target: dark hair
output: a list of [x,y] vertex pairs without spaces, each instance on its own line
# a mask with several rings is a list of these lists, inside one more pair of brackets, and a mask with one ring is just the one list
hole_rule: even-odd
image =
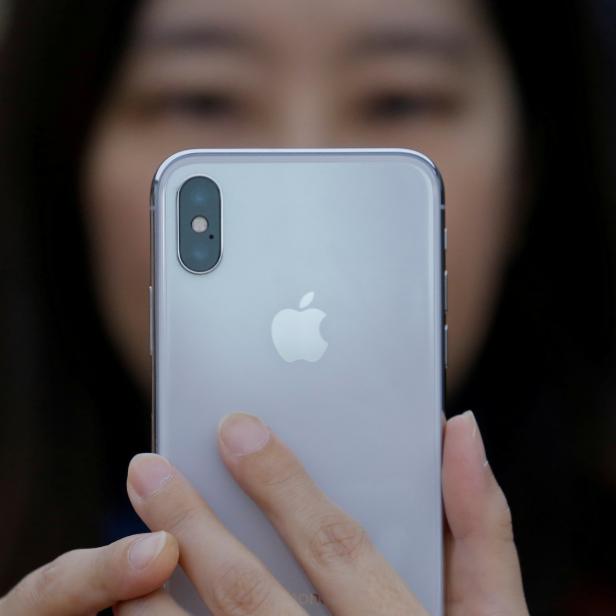
[[[485,432],[489,457],[511,503],[531,610],[535,615],[556,612],[575,581],[614,579],[614,565],[601,544],[616,512],[614,496],[600,480],[600,446],[607,431],[614,334],[614,188],[610,181],[615,162],[609,158],[614,135],[606,100],[608,93],[607,62],[598,41],[590,3],[579,0],[559,4],[557,15],[542,14],[535,3],[492,1],[488,5],[514,67],[525,112],[529,163],[534,183],[532,212],[525,229],[524,242],[511,265],[489,340],[467,384],[451,402],[450,411],[473,407]],[[0,335],[1,493],[8,497],[0,533],[3,549],[0,565],[0,594],[14,584],[23,574],[69,548],[96,544],[100,539],[101,511],[112,481],[121,477],[131,453],[148,447],[148,402],[127,376],[120,358],[104,333],[93,292],[79,204],[80,163],[91,126],[128,38],[138,1],[110,0],[95,2],[32,0],[15,2],[0,61],[0,173],[4,195],[2,213]]]
[[127,464],[128,451],[147,448],[147,402],[125,373],[102,328],[91,284],[78,197],[81,159],[88,134],[127,39],[137,3],[120,0],[97,2],[31,0],[13,3],[1,58],[0,165],[4,199],[2,204],[3,234],[1,258],[0,349],[2,429],[0,436],[0,493],[8,496],[0,534],[3,547],[0,565],[0,594],[30,570],[69,549],[100,543],[100,513],[106,498],[106,469]]
[[[612,547],[616,547],[611,529],[616,511],[614,473],[614,376],[616,237],[616,187],[611,179],[616,168],[613,112],[615,63],[599,34],[600,5],[577,1],[560,4],[556,11],[523,2],[493,2],[489,4],[514,68],[526,120],[526,141],[534,190],[522,248],[512,261],[491,334],[469,381],[452,403],[454,409],[474,408],[487,443],[488,457],[510,502],[531,614],[578,613],[581,604],[588,614],[616,608],[610,589],[616,573]],[[610,608],[598,606],[610,594]]]

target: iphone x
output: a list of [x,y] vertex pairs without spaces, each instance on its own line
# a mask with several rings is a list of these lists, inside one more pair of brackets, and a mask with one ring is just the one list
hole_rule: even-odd
[[[324,492],[364,527],[373,542],[433,616],[442,615],[443,559],[442,555],[441,436],[447,340],[444,205],[442,182],[435,166],[423,155],[407,150],[197,150],[181,152],[164,162],[153,182],[151,209],[152,239],[151,340],[153,357],[155,450],[165,456],[185,474],[224,523],[260,559],[311,615],[329,613],[297,562],[258,508],[236,485],[220,459],[215,441],[220,417],[238,409],[258,415],[288,444]],[[192,614],[208,614],[181,571],[170,583],[170,592]]]

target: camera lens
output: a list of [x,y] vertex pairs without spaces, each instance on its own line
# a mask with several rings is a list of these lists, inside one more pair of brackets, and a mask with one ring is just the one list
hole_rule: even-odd
[[194,260],[199,261],[204,261],[208,259],[210,252],[206,246],[199,246],[194,248],[192,256]]
[[207,230],[209,225],[208,221],[205,217],[201,216],[196,216],[192,221],[191,226],[192,230],[196,233],[203,233]]
[[212,197],[212,187],[208,184],[204,182],[205,178],[193,178],[186,182],[182,188],[182,197],[186,202],[191,203],[197,206],[201,206],[207,204],[208,195]]
[[221,200],[220,191],[216,183],[208,177],[198,176],[186,181],[180,190],[178,199],[179,251],[179,257],[183,266],[191,272],[199,274],[206,273],[214,268],[220,260],[222,248],[221,239]]

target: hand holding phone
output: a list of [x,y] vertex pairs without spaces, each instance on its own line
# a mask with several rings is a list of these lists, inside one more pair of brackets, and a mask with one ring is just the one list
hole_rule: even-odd
[[[482,614],[495,611],[513,616],[527,616],[508,508],[504,497],[485,462],[483,444],[472,415],[468,414],[449,420],[444,433],[443,488],[448,530],[446,605],[448,615]],[[68,614],[87,615],[113,606],[115,616],[157,615],[174,616],[186,615],[168,594],[159,588],[177,566],[178,546],[174,537],[165,531],[151,534],[125,538],[104,548],[72,551],[32,573],[0,600],[0,616]],[[163,526],[181,531],[181,561],[194,564],[189,573],[196,587],[206,587],[205,601],[210,595],[223,598],[227,611],[217,610],[218,614],[245,612],[254,606],[253,614],[286,613],[280,608],[289,606],[288,598],[278,592],[276,605],[267,604],[270,587],[254,585],[254,574],[241,566],[248,559],[265,582],[276,583],[250,553],[238,546],[237,539],[226,532],[220,540],[221,523],[214,520],[206,503],[194,498],[195,490],[167,462],[152,454],[136,456],[129,469],[129,494],[136,509],[152,528]],[[242,449],[239,455],[221,446],[221,453],[231,473],[246,492],[262,502],[265,512],[281,510],[283,515],[271,520],[284,531],[289,502],[271,497],[278,484],[281,498],[294,490],[296,506],[305,504],[309,511],[328,501],[300,471],[290,476],[288,469],[298,463],[284,447],[276,448],[281,455],[276,460],[268,446],[275,437],[261,438],[254,428],[237,438],[237,422],[231,418],[231,440]],[[336,517],[355,532],[345,533],[319,532],[312,523],[304,527],[291,518],[287,533],[290,545],[309,546],[302,551],[325,556],[322,572],[333,567],[339,575],[346,570],[351,598],[366,595],[365,571],[361,572],[361,551],[349,549],[359,544],[348,539],[359,535],[368,546],[356,523],[337,510]],[[396,576],[384,560],[377,571],[385,587],[373,586],[376,594],[358,610],[348,611],[343,604],[334,616],[362,613],[396,614],[389,578]],[[210,539],[213,527],[217,547],[239,556],[237,561],[224,560],[224,567],[212,574],[212,550],[195,553],[195,547]],[[425,613],[405,589],[399,599],[412,602],[395,604],[407,616]],[[263,480],[254,456],[268,463],[268,477],[280,477],[281,481],[270,481],[263,498]],[[319,590],[318,600],[327,600],[328,585]],[[162,505],[171,506],[173,514],[165,520]],[[291,603],[288,614],[303,613],[297,605]],[[334,587],[334,603],[345,601]],[[315,534],[328,539],[312,545]],[[380,601],[376,611],[373,600]],[[256,606],[265,593],[266,599]]]
[[[255,417],[237,413],[222,421],[219,439],[220,454],[233,478],[269,518],[311,579],[317,591],[303,596],[292,596],[255,555],[227,531],[198,493],[175,468],[159,456],[144,454],[133,459],[129,471],[129,495],[136,510],[152,529],[165,529],[178,537],[182,564],[204,603],[216,614],[305,615],[312,605],[326,606],[333,616],[382,615],[422,616],[429,613],[376,548],[363,528],[321,492],[299,461],[272,430]],[[448,616],[497,612],[520,616],[529,615],[525,603],[507,503],[485,460],[485,451],[472,413],[451,419],[444,430],[444,500],[448,526],[446,612]],[[139,609],[140,613],[173,615],[186,613],[164,591],[117,607],[116,616],[129,616]]]

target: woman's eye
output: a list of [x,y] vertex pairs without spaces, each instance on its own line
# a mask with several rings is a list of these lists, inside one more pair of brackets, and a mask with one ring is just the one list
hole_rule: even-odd
[[373,120],[403,120],[429,113],[437,113],[445,110],[451,106],[450,102],[441,97],[421,95],[413,95],[391,92],[393,93],[382,94],[368,99],[362,106],[362,115],[368,119]]
[[194,94],[183,94],[164,96],[160,99],[156,105],[159,112],[181,116],[188,118],[200,119],[219,118],[236,114],[240,109],[239,102],[230,96],[220,93],[196,93]]

